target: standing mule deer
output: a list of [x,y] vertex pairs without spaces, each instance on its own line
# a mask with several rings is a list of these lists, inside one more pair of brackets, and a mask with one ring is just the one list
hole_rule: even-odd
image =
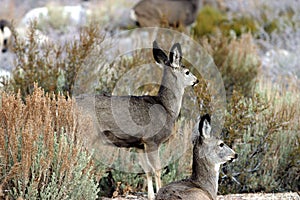
[[218,185],[218,181],[220,165],[228,161],[232,161],[237,158],[237,154],[221,140],[217,139],[211,132],[210,117],[207,113],[206,115],[202,116],[198,125],[192,136],[193,146],[193,155],[192,174],[190,178],[171,183],[160,189],[156,197],[156,200],[176,200],[180,199],[193,200],[215,200],[217,197]]
[[[156,41],[154,41],[152,50],[155,61],[163,68],[163,77],[157,96],[115,96],[95,95],[95,113],[98,124],[97,130],[100,136],[104,136],[103,139],[109,143],[118,147],[122,147],[129,148],[133,147],[138,149],[140,157],[140,163],[146,174],[148,187],[148,199],[154,199],[154,191],[152,181],[152,173],[154,173],[157,192],[161,185],[161,169],[159,155],[159,148],[162,143],[168,140],[172,132],[172,129],[180,111],[184,90],[188,86],[193,86],[199,82],[195,76],[187,69],[183,66],[181,61],[182,57],[182,51],[179,43],[173,44],[168,57],[163,50],[159,48]],[[81,102],[85,97],[77,99]]]

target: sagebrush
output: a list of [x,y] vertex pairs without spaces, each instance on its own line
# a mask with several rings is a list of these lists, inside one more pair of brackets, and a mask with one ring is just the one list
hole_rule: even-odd
[[98,188],[95,177],[95,171],[92,156],[83,145],[80,135],[85,133],[89,128],[90,123],[88,119],[84,120],[80,118],[80,114],[75,108],[75,102],[69,98],[68,101],[63,95],[45,94],[43,90],[35,86],[31,95],[26,95],[24,104],[20,93],[14,94],[1,93],[0,121],[0,192],[0,199],[15,199],[19,198],[28,199],[97,199]]

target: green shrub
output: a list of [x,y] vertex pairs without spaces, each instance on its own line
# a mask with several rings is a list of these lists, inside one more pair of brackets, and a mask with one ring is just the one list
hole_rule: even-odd
[[216,8],[209,6],[204,6],[200,11],[196,19],[196,24],[192,29],[192,33],[193,37],[198,38],[205,36],[219,36],[221,35],[226,36],[230,36],[232,35],[240,37],[244,33],[249,33],[254,34],[258,32],[258,23],[253,17],[232,15],[234,16],[230,20],[226,13],[221,11]]
[[2,99],[0,111],[0,175],[0,197],[4,199],[15,199],[19,198],[26,199],[96,199],[98,191],[94,173],[94,165],[91,156],[82,144],[80,134],[84,134],[88,130],[90,122],[88,119],[81,121],[79,112],[74,109],[74,101],[66,98],[61,95],[56,96],[47,94],[45,95],[43,90],[35,86],[31,95],[26,96],[24,104],[19,93],[16,95],[12,94],[2,93]]
[[219,189],[220,193],[262,192],[261,191],[267,192],[298,191],[300,187],[299,182],[300,178],[298,173],[300,169],[298,153],[299,155],[299,138],[298,134],[300,129],[299,122],[299,104],[300,100],[299,96],[289,101],[287,92],[281,96],[277,96],[274,92],[269,100],[263,95],[257,94],[251,98],[245,98],[238,93],[234,93],[228,108],[228,112],[226,116],[226,122],[224,128],[224,136],[225,142],[233,146],[239,155],[239,159],[234,163],[226,165],[223,170],[231,173],[225,174],[221,174],[220,185]]
[[[15,68],[13,72],[12,80],[7,85],[6,90],[11,89],[17,93],[20,90],[22,97],[32,93],[33,89],[33,85],[36,81],[46,92],[54,92],[56,93],[61,92],[65,94],[71,94],[77,74],[80,69],[84,68],[93,61],[91,55],[94,51],[96,46],[102,43],[104,37],[99,32],[98,28],[94,25],[84,28],[79,34],[79,40],[75,40],[67,42],[64,44],[57,43],[55,44],[49,41],[42,44],[40,43],[35,35],[36,27],[36,23],[32,23],[27,36],[26,39],[22,39],[14,30],[13,35],[15,43],[14,52],[16,56]],[[102,53],[100,49],[98,53]]]
[[227,20],[227,16],[219,10],[210,6],[204,6],[200,11],[196,19],[196,24],[193,28],[192,31],[194,36],[197,37],[201,37],[206,35],[210,35],[218,33],[220,24]]
[[277,34],[280,33],[284,33],[288,25],[291,28],[296,28],[297,24],[297,21],[295,16],[295,12],[297,12],[294,8],[289,6],[285,8],[281,8],[280,12],[273,9],[275,8],[271,8],[265,5],[259,12],[260,13],[257,19],[258,23],[267,34],[272,37],[271,33],[277,32]]
[[242,36],[243,33],[250,33],[253,35],[258,32],[258,25],[256,21],[253,18],[249,17],[244,16],[240,17],[234,18],[230,24],[226,26],[226,24],[221,28],[223,28],[226,35],[230,35],[230,31],[233,30],[236,36]]

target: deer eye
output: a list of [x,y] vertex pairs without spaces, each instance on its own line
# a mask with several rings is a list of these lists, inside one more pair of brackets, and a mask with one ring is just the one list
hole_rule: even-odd
[[189,75],[190,72],[188,70],[184,73],[187,75]]
[[223,147],[224,145],[223,141],[222,143],[219,144],[220,147]]

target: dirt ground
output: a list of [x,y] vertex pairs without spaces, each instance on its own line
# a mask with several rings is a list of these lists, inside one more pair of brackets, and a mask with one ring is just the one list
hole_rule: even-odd
[[[221,195],[218,196],[217,200],[300,200],[300,192],[296,193],[297,192],[291,192],[289,193],[255,193],[243,194],[239,194]],[[126,200],[130,199],[134,200],[147,200],[147,198],[145,197],[130,195],[132,196],[123,197],[111,198],[113,199],[107,198],[102,198],[102,200]]]
[[300,193],[253,193],[249,194],[234,194],[222,196],[221,195],[216,199],[221,200],[300,200]]

